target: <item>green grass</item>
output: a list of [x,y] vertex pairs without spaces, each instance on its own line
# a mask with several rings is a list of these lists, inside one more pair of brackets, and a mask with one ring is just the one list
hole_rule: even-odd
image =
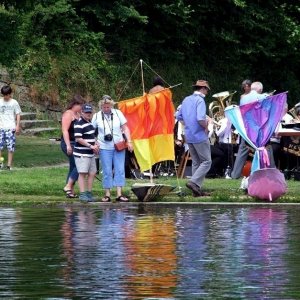
[[[14,169],[11,171],[0,171],[0,205],[20,206],[21,205],[50,205],[80,203],[75,199],[66,199],[62,190],[64,185],[67,172],[67,167],[55,165],[67,162],[66,158],[62,152],[59,143],[51,143],[48,138],[34,137],[26,137],[22,136],[18,138],[14,162]],[[163,183],[172,185],[177,187],[176,191],[165,196],[162,200],[164,202],[223,202],[231,203],[235,202],[244,203],[265,203],[247,196],[239,187],[242,180],[210,179],[206,179],[204,183],[204,188],[212,193],[211,197],[193,198],[191,192],[185,187],[186,179],[167,178],[162,177],[155,180],[156,183]],[[288,180],[288,193],[276,201],[276,203],[300,203],[300,185],[298,181]],[[127,180],[127,184],[123,191],[131,197],[131,201],[138,201],[131,191],[131,186],[137,180]],[[94,194],[99,200],[103,195],[103,190],[100,182],[95,178],[94,187]],[[178,195],[178,191],[182,192],[183,196]],[[142,182],[150,182],[147,180],[139,180]],[[114,192],[111,198],[115,198]]]
[[[44,168],[37,167],[33,168],[26,168],[16,169],[12,171],[2,171],[0,174],[1,187],[0,196],[0,205],[49,205],[78,203],[77,199],[66,199],[62,191],[67,171],[67,167],[54,167]],[[173,193],[171,193],[162,199],[163,202],[225,202],[254,203],[258,201],[246,195],[243,190],[239,190],[240,180],[212,179],[205,180],[205,189],[212,192],[212,197],[193,198],[189,190],[185,186],[186,180],[183,179],[178,181],[185,196],[179,196],[175,193],[178,189]],[[277,200],[276,203],[300,203],[299,195],[300,189],[299,182],[291,180],[288,183],[288,193],[283,197]],[[94,187],[94,194],[99,200],[103,195],[103,190],[99,181],[95,178]],[[131,191],[131,185],[137,180],[127,180],[127,184],[123,191],[130,196],[132,201],[138,201]],[[177,186],[177,179],[158,178],[155,182],[168,184]],[[146,180],[141,180],[141,182],[149,182]],[[116,196],[113,193],[113,198]]]
[[[67,161],[66,157],[61,150],[59,142],[50,142],[48,136],[43,137],[39,137],[33,136],[34,137],[24,136],[17,136],[16,149],[14,156],[13,167],[19,168],[20,167],[46,166],[48,165],[59,164]],[[7,160],[7,154],[5,150],[2,154],[5,158],[5,163]]]

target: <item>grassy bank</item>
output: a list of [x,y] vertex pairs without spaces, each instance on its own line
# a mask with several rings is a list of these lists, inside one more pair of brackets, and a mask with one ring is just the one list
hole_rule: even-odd
[[[67,171],[67,167],[35,167],[33,168],[22,168],[11,171],[1,171],[0,176],[1,187],[0,194],[0,205],[14,205],[12,206],[39,204],[49,205],[73,203],[79,202],[75,199],[66,199],[62,190]],[[240,180],[212,179],[205,180],[205,188],[213,193],[211,197],[203,198],[196,198],[192,197],[191,193],[185,186],[186,180],[179,180],[179,185],[181,189],[186,195],[182,196],[178,196],[175,192],[168,195],[163,198],[163,202],[240,202],[245,203],[258,201],[245,195],[244,191],[239,189],[240,184]],[[299,194],[300,190],[299,182],[291,180],[288,183],[288,194],[275,202],[284,203],[291,202],[296,203],[300,202]],[[96,179],[94,183],[94,194],[99,201],[103,195],[103,190],[100,182]],[[138,201],[131,191],[131,185],[137,180],[127,180],[127,185],[123,191],[131,197],[131,201]],[[155,182],[169,184],[177,186],[177,180],[173,178],[169,179],[163,178],[159,178]],[[141,182],[149,182],[146,180],[141,180]]]
[[[61,152],[59,143],[51,143],[48,138],[30,137],[18,137],[18,145],[15,157],[14,168],[12,171],[0,171],[0,205],[9,205],[13,206],[26,205],[43,205],[71,203],[78,203],[77,199],[66,199],[62,190],[67,172],[67,167],[61,166],[55,166],[68,161]],[[191,193],[185,186],[186,179],[178,180],[172,177],[168,178],[162,177],[155,182],[169,184],[177,187],[174,193],[171,193],[163,198],[163,202],[231,202],[254,203],[258,201],[245,195],[244,191],[239,189],[241,180],[211,179],[205,179],[205,189],[212,192],[211,197],[203,198],[196,198],[192,197]],[[288,180],[288,194],[275,202],[284,203],[291,202],[296,203],[300,202],[300,187],[299,182],[292,180]],[[99,201],[103,195],[103,190],[99,181],[95,178],[94,187],[94,194]],[[124,192],[131,197],[131,201],[138,201],[131,191],[131,186],[136,180],[127,180],[127,185],[124,189]],[[178,196],[179,186],[185,196]],[[150,182],[147,180],[141,180],[141,182]],[[111,198],[115,198],[115,194],[113,194]]]
[[[58,164],[62,163],[67,161],[65,156],[61,150],[59,142],[54,142],[50,141],[48,136],[42,137],[36,137],[22,136],[18,136],[17,139],[16,151],[14,157],[14,161],[13,166],[17,168],[23,167],[28,168],[26,167],[44,166]],[[6,153],[4,152],[5,161],[7,158]]]

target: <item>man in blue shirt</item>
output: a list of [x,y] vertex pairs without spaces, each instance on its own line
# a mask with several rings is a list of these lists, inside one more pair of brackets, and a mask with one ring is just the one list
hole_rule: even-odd
[[188,145],[192,160],[192,178],[187,182],[186,186],[193,191],[193,196],[196,197],[210,195],[202,191],[202,185],[205,177],[211,166],[211,156],[210,145],[208,137],[208,123],[206,115],[206,108],[205,97],[210,89],[208,82],[204,80],[198,80],[194,86],[193,84],[194,93],[184,99],[180,108],[175,117],[184,124],[185,132],[185,138]]

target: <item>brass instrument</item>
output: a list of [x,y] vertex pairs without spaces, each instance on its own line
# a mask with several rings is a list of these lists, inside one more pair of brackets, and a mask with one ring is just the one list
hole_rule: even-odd
[[299,120],[300,122],[300,117],[298,114],[297,116],[296,110],[297,108],[297,110],[300,109],[300,102],[298,103],[292,108],[287,112],[291,115],[293,115],[291,116],[295,119],[293,120]]
[[[232,104],[232,98],[236,91],[232,92],[226,91],[218,93],[217,93],[211,96],[217,100],[212,101],[209,105],[209,117],[212,119],[213,123],[216,127],[220,127],[219,121],[225,117],[224,112],[225,108],[230,105]],[[212,145],[217,139],[216,135],[212,140]],[[236,140],[236,136],[234,139],[232,136],[232,140]]]
[[220,119],[224,118],[224,111],[227,106],[231,105],[233,95],[237,92],[235,91],[230,93],[229,91],[226,91],[218,93],[212,95],[212,97],[218,99],[213,101],[209,104],[209,116],[214,120],[218,122]]

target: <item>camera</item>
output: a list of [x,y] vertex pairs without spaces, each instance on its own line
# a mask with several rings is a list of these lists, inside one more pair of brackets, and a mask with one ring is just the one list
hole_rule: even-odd
[[111,134],[107,134],[104,136],[104,140],[107,141],[112,141],[113,137]]

